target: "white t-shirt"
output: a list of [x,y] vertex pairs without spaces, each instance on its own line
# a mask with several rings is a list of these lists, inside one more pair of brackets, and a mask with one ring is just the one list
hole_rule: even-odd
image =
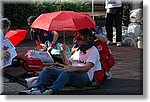
[[105,3],[105,7],[106,9],[110,8],[121,7],[122,5],[122,0],[106,0]]
[[94,46],[92,47],[87,50],[86,49],[86,54],[85,54],[81,51],[80,50],[76,51],[75,52],[70,58],[71,63],[72,61],[72,66],[83,66],[87,63],[85,62],[90,62],[94,64],[94,65],[87,73],[91,82],[92,78],[93,79],[94,72],[98,70],[101,70],[102,69],[101,66],[99,53],[96,47]]

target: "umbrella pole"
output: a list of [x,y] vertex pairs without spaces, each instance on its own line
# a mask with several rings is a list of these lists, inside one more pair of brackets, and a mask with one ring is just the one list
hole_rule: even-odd
[[65,45],[65,31],[63,31],[63,42]]

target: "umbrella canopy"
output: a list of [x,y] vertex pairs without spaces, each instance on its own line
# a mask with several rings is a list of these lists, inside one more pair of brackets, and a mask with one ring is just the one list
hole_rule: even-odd
[[57,12],[47,13],[42,14],[32,23],[31,28],[36,28],[45,30],[49,31],[54,30],[64,31],[62,30],[78,30],[86,28],[95,27],[95,22],[91,17],[86,14],[72,11],[61,11]]
[[14,46],[15,46],[21,42],[23,40],[24,40],[25,37],[27,33],[27,30],[24,30],[18,29],[16,30],[10,30],[10,31],[6,33],[5,38],[8,38]]

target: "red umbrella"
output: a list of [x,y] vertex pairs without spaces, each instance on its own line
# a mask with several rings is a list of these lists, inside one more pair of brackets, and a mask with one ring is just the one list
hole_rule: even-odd
[[62,30],[60,31],[67,30],[78,30],[86,28],[95,27],[95,21],[89,16],[84,13],[82,13],[71,11],[60,11],[58,12],[46,13],[42,14],[33,22],[31,26],[32,28],[36,28],[43,29],[48,31],[55,30]]
[[21,42],[23,40],[24,40],[25,37],[27,33],[27,30],[24,30],[18,29],[16,30],[10,30],[10,31],[6,33],[5,38],[8,38],[14,46],[15,46]]

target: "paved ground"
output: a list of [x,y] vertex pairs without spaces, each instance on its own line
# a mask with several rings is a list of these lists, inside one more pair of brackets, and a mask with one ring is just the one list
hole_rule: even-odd
[[[110,46],[110,47],[115,57],[116,63],[114,67],[111,70],[113,76],[111,80],[107,81],[105,81],[99,88],[93,89],[89,89],[67,90],[62,91],[60,94],[78,95],[142,95],[143,93],[143,51],[144,50],[133,47],[117,47],[114,45]],[[19,81],[10,80],[10,77],[6,78],[5,76],[4,81],[4,90],[2,94],[8,95],[12,94],[17,96],[18,92],[26,88],[23,85],[19,84]],[[33,50],[34,43],[30,42],[32,41],[25,40],[25,41],[21,43],[17,46],[17,50],[19,51],[26,52],[27,50],[32,48]],[[69,44],[69,40],[65,43]],[[66,38],[71,41],[71,39],[69,38],[70,39]],[[18,71],[19,73],[19,70]]]

